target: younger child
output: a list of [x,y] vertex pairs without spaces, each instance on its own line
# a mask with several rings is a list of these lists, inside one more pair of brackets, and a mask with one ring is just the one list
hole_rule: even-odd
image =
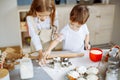
[[89,32],[86,24],[85,24],[89,16],[89,11],[87,7],[83,5],[75,5],[72,10],[70,14],[70,23],[65,26],[61,31],[60,33],[61,35],[55,40],[51,43],[49,47],[45,53],[44,58],[45,59],[48,57],[51,52],[52,49],[61,41],[63,41],[63,50],[75,52],[80,52],[84,50],[84,46],[86,49],[86,50],[90,49],[89,38]]

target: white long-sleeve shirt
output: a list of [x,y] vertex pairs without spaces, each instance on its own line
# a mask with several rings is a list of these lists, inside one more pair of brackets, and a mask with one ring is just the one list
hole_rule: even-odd
[[[30,16],[27,16],[26,20],[27,20],[27,24],[28,24],[28,30],[29,30],[29,34],[31,38],[31,41],[35,48],[35,49],[37,51],[42,49],[42,45],[39,37],[36,31],[35,31],[35,29],[33,28],[36,27],[36,29],[40,30],[40,29],[50,29],[50,26],[51,25],[50,23],[51,21],[49,16],[44,21],[41,21],[36,17],[33,18],[36,25],[34,26],[33,22],[32,21]],[[54,21],[54,25],[58,27],[58,19],[56,14],[55,21]],[[34,27],[33,27],[34,26]]]

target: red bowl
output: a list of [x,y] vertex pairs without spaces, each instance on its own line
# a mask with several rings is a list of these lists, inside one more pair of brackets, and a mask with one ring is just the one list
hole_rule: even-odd
[[101,60],[103,52],[100,48],[91,48],[89,55],[91,61],[92,60],[93,62],[97,62]]

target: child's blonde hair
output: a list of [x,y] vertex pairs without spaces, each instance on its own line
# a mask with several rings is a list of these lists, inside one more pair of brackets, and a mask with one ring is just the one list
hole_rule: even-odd
[[54,0],[33,0],[33,3],[32,1],[31,7],[27,15],[33,16],[36,17],[36,15],[37,17],[36,12],[46,12],[47,11],[51,13],[50,15],[51,21],[51,25],[54,25],[55,15],[56,8],[55,7]]
[[74,6],[70,14],[70,20],[73,22],[77,22],[82,25],[83,24],[86,22],[89,17],[89,10],[85,5],[81,5],[79,4],[75,6]]

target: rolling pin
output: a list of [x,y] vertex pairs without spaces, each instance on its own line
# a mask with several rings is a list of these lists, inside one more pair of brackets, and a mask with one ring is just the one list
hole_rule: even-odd
[[55,53],[57,54],[50,54],[50,56],[48,56],[48,60],[49,59],[56,57],[57,57],[70,58],[76,57],[80,57],[84,56],[84,53],[67,53],[59,54]]

